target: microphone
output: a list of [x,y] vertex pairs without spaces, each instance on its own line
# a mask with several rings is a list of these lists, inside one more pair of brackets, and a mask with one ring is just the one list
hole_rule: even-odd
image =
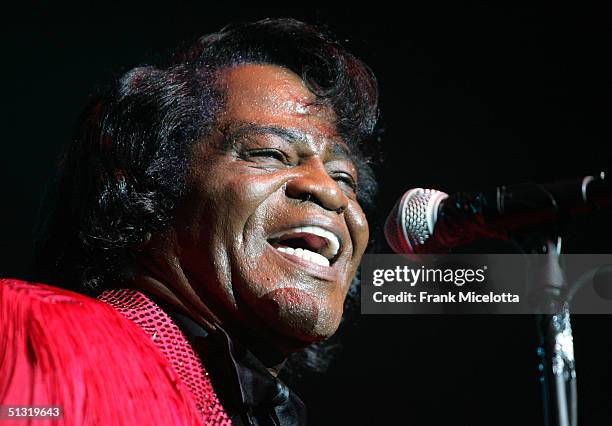
[[450,195],[437,190],[418,188],[408,190],[394,207],[385,224],[385,238],[394,252],[408,254],[440,253],[483,238],[508,239],[513,233],[524,232],[542,227],[559,225],[612,205],[612,187],[602,171],[598,177],[591,176],[545,184],[531,183],[503,186],[480,192],[461,192]]

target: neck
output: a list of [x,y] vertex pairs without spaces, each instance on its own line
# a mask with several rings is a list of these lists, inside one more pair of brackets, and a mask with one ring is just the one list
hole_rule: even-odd
[[153,296],[166,303],[177,308],[181,312],[188,316],[205,328],[209,332],[215,332],[216,328],[215,323],[218,322],[215,315],[202,303],[198,303],[199,299],[195,298],[190,299],[193,301],[188,301],[178,295],[161,281],[151,276],[142,275],[135,278],[134,283],[135,288]]
[[266,368],[272,376],[276,377],[286,361],[286,354],[282,351],[254,336],[252,338],[250,333],[238,331],[237,328],[223,326],[213,314],[202,315],[202,310],[184,302],[162,282],[150,276],[142,275],[135,280],[135,287],[140,290],[174,307],[201,325],[207,331],[215,334],[219,333],[218,327],[222,327],[229,336],[251,352]]
[[167,244],[158,246],[141,257],[138,270],[133,274],[132,286],[149,294],[174,307],[197,322],[210,332],[215,332],[216,328],[215,324],[220,322],[217,317],[201,299],[196,292],[185,274],[175,253]]

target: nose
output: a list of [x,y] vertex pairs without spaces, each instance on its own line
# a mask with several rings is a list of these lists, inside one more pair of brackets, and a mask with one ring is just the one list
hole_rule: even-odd
[[321,160],[316,158],[312,158],[298,166],[299,170],[299,174],[287,182],[286,189],[286,195],[290,198],[304,200],[312,202],[329,211],[334,211],[341,214],[347,208],[349,201],[347,196],[341,189],[336,181],[330,177]]

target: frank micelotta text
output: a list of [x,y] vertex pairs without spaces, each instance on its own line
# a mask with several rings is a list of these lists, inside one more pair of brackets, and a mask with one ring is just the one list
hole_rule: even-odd
[[457,293],[449,292],[442,294],[433,293],[425,291],[421,291],[417,293],[412,293],[404,291],[397,294],[385,294],[382,292],[374,292],[373,297],[374,302],[379,303],[520,303],[520,296],[509,292],[499,293],[489,292],[485,294],[481,294],[474,291],[461,291]]

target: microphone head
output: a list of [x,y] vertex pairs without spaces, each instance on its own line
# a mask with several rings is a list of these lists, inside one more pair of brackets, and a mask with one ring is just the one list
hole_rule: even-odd
[[385,236],[388,243],[394,252],[401,254],[415,254],[427,252],[425,245],[434,232],[440,205],[448,197],[447,193],[431,189],[415,188],[406,192],[396,204],[385,223]]

